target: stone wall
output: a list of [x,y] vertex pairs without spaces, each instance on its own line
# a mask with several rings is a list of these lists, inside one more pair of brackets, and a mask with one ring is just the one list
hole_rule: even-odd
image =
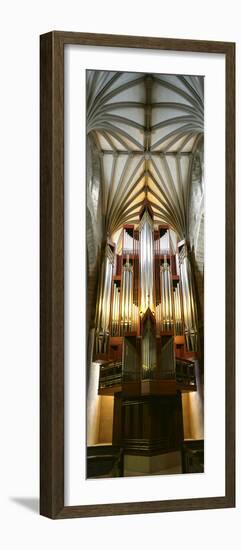
[[204,214],[205,216],[204,207],[204,192],[203,169],[202,159],[203,155],[202,150],[195,155],[193,164],[192,181],[189,206],[189,239],[191,250],[191,257],[194,276],[198,304],[199,318],[199,322],[202,328],[204,313]]
[[87,138],[87,171],[86,194],[87,209],[86,216],[86,229],[87,251],[87,309],[86,313],[87,317],[87,335],[94,326],[95,318],[95,309],[97,297],[98,285],[98,275],[100,267],[101,253],[103,234],[102,198],[101,191],[101,177],[99,156],[93,141]]

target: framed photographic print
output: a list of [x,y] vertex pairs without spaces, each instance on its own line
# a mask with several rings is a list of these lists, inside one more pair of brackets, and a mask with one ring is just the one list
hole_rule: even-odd
[[235,47],[234,43],[143,37],[103,35],[53,31],[40,37],[41,241],[41,392],[40,513],[54,519],[231,507],[235,506]]

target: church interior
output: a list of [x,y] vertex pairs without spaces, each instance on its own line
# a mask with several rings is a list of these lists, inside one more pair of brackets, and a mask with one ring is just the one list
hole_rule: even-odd
[[204,208],[204,80],[203,76],[100,71],[91,70],[86,72],[86,207],[87,297],[86,320],[87,332],[86,447],[86,478],[141,476],[168,474],[200,473],[204,471]]

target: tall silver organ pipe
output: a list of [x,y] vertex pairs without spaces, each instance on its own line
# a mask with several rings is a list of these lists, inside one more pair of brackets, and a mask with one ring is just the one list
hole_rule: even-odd
[[176,335],[182,335],[183,333],[183,329],[182,314],[181,305],[180,286],[178,282],[177,285],[175,289],[174,290],[173,297],[174,309],[175,327],[175,331]]
[[194,296],[194,290],[190,262],[186,245],[185,244],[181,250],[179,255],[180,263],[180,273],[182,290],[183,304],[184,332],[187,350],[193,352],[197,352],[197,336],[198,330],[196,302]]
[[153,282],[153,223],[151,218],[147,210],[143,214],[140,225],[140,276],[141,298],[141,310],[144,314],[148,307],[153,311],[154,307],[153,288],[154,283]]
[[163,331],[167,330],[168,331],[172,329],[173,325],[173,314],[172,291],[172,286],[170,266],[167,261],[166,254],[164,257],[164,262],[162,266],[161,264],[160,271],[161,293],[161,330]]
[[119,334],[119,322],[120,302],[120,290],[119,286],[115,283],[114,282],[113,289],[112,312],[112,331],[111,331],[113,336],[118,336]]
[[122,331],[132,331],[133,300],[133,268],[129,261],[129,255],[127,255],[127,261],[123,267],[122,276],[122,292],[121,315],[121,327]]
[[102,264],[99,295],[99,299],[96,324],[97,328],[96,333],[96,349],[97,353],[106,353],[107,351],[108,342],[110,329],[109,325],[110,323],[110,315],[111,289],[112,277],[114,261],[114,255],[109,245],[107,243]]

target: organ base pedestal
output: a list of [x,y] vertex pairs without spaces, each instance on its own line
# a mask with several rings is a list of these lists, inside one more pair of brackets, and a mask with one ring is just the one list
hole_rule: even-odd
[[[153,396],[131,397],[127,398],[122,394],[115,398],[113,430],[114,442],[120,444],[126,457],[132,456],[132,459],[127,459],[127,469],[133,468],[138,470],[139,466],[135,468],[134,463],[142,464],[142,468],[152,470],[157,468],[157,463],[159,464],[158,471],[164,467],[164,461],[154,457],[176,452],[180,453],[183,440],[183,427],[181,395],[178,391],[175,395],[165,396]],[[174,466],[178,466],[181,462],[178,460]],[[170,457],[172,466],[172,457]]]
[[178,474],[182,473],[182,456],[180,451],[174,451],[172,452],[164,453],[151,456],[138,455],[134,455],[124,454],[124,476],[126,477],[142,475],[159,475]]

